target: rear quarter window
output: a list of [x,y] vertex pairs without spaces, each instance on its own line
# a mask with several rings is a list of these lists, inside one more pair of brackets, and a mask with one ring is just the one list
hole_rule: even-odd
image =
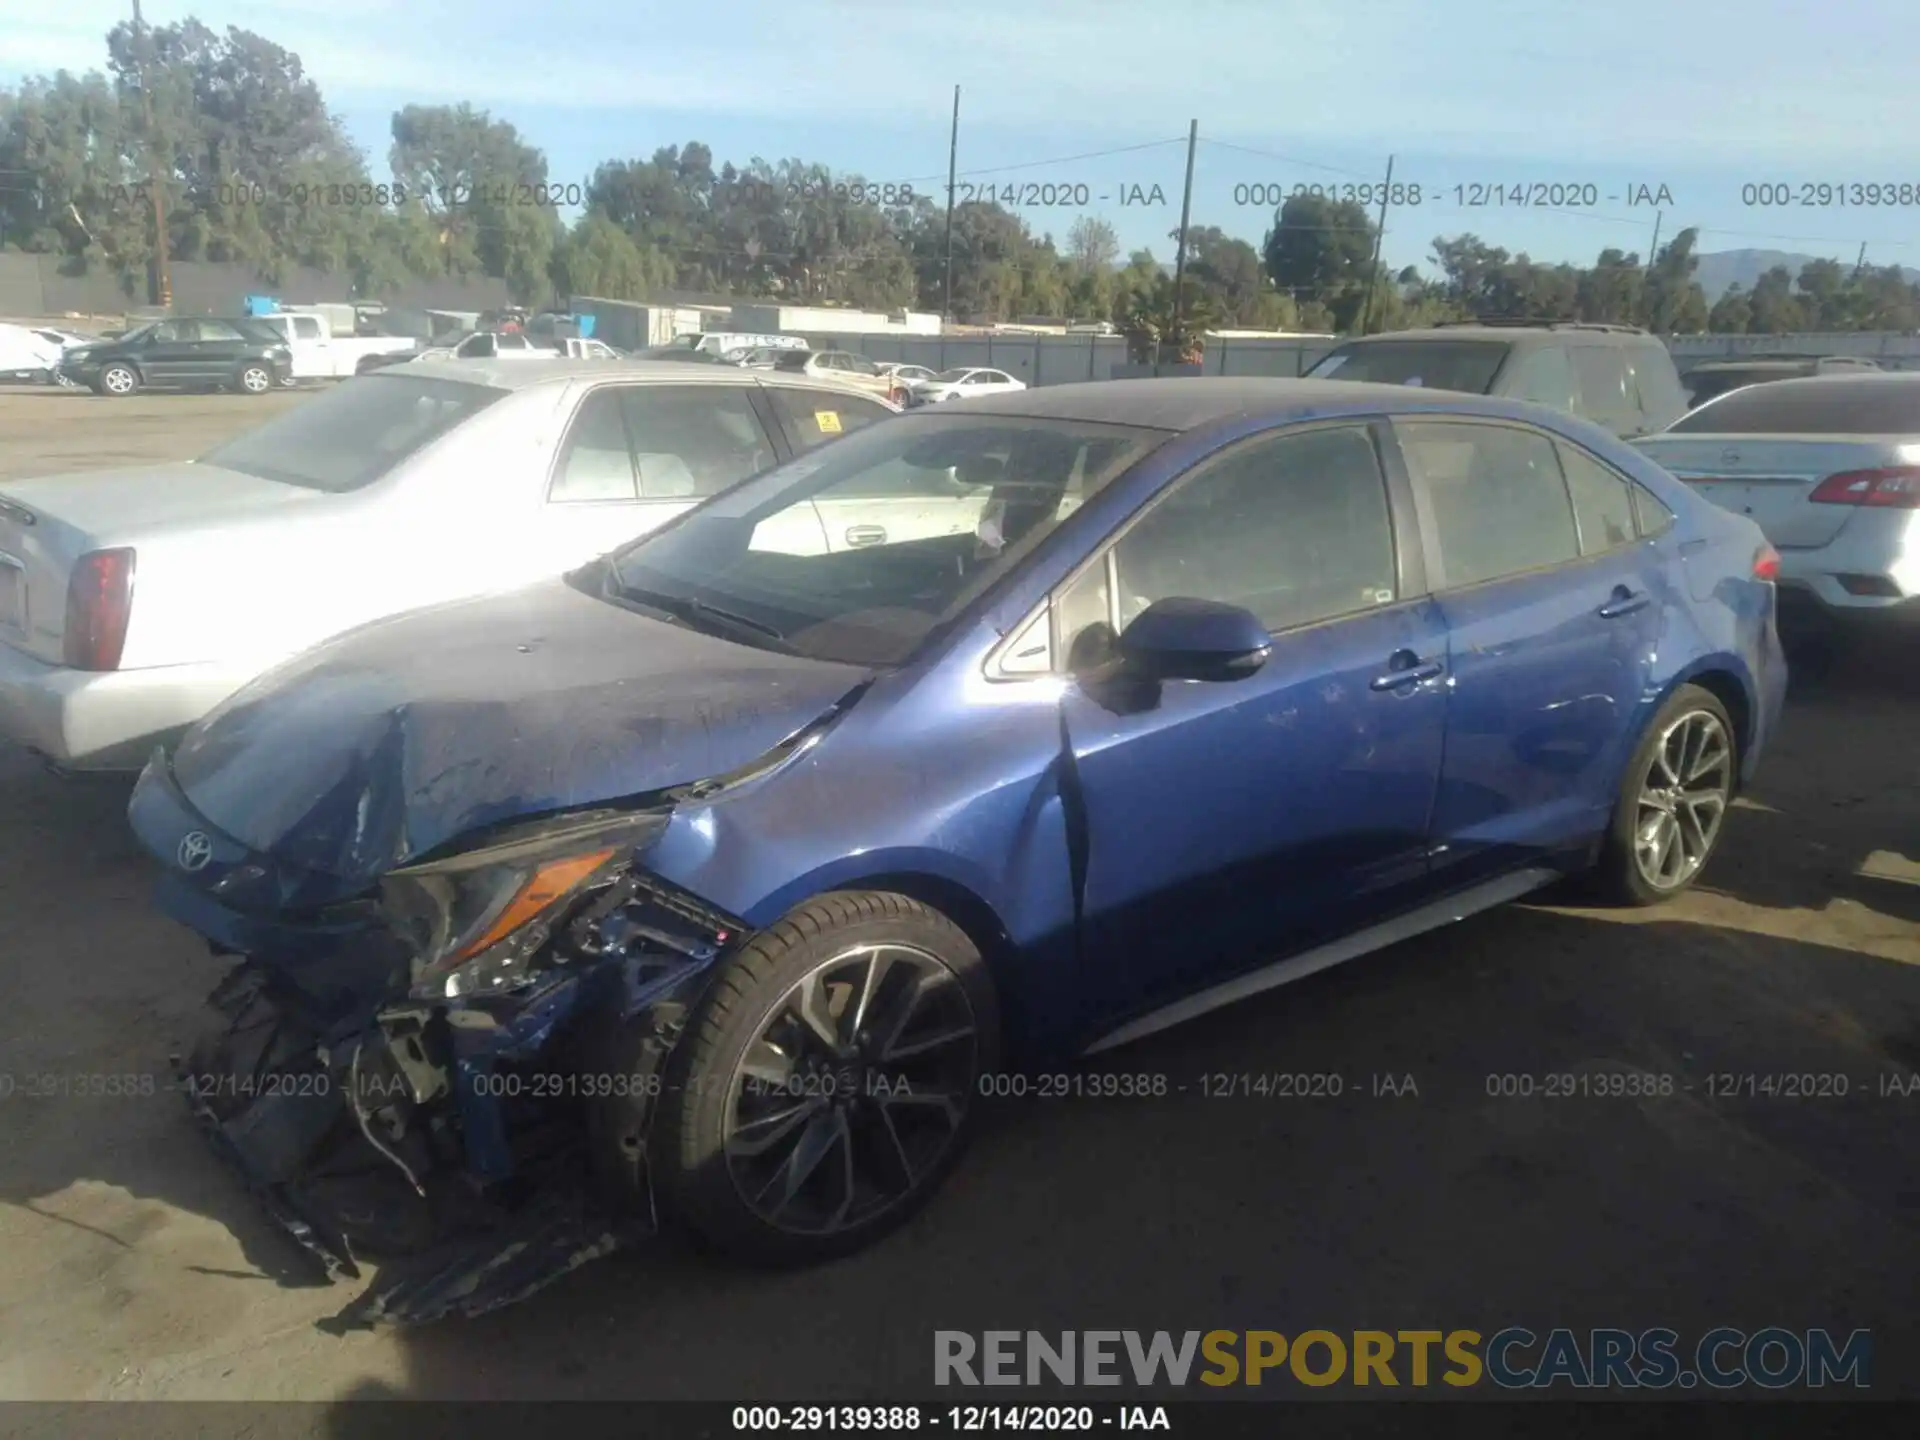
[[1778,381],[1733,391],[1697,409],[1671,427],[1669,433],[1735,434],[1882,435],[1920,433],[1920,377],[1835,376]]

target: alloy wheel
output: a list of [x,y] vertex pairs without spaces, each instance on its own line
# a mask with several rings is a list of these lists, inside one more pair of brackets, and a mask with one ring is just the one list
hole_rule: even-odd
[[115,367],[109,369],[102,378],[102,382],[106,389],[115,395],[125,395],[132,391],[134,384],[134,378],[131,372],[121,367]]
[[1700,709],[1680,715],[1662,732],[1643,780],[1637,804],[1634,851],[1636,863],[1646,883],[1660,891],[1673,891],[1692,879],[1708,858],[1716,841],[1731,796],[1733,749],[1724,723],[1712,713]]
[[825,1236],[866,1224],[908,1198],[958,1142],[977,1081],[977,1021],[964,985],[930,952],[901,944],[871,944],[852,947],[813,969],[775,1002],[734,1068],[726,1109],[724,1151],[729,1175],[742,1201],[762,1222],[787,1233]]
[[255,394],[263,393],[271,387],[272,381],[267,372],[256,367],[250,367],[242,372],[240,379],[241,385],[247,392]]

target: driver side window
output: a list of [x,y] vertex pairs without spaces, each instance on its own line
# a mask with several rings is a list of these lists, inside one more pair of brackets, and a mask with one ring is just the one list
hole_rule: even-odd
[[1398,598],[1394,541],[1385,479],[1370,433],[1363,425],[1341,425],[1247,441],[1180,481],[1112,544],[1107,555],[1058,596],[1058,653],[1072,666],[1099,640],[1081,633],[1102,622],[1119,632],[1153,602],[1176,596],[1218,601],[1248,609],[1275,634],[1387,604]]

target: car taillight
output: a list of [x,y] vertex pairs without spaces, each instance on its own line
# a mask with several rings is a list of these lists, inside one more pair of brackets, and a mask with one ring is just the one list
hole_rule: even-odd
[[1763,544],[1753,557],[1752,572],[1753,578],[1768,582],[1777,582],[1781,567],[1781,558],[1775,549],[1769,544]]
[[93,671],[112,671],[119,667],[130,618],[136,551],[126,547],[89,552],[81,556],[72,570],[68,589],[64,636],[64,664],[72,668]]
[[1808,496],[1809,502],[1900,509],[1920,509],[1920,467],[1893,467],[1842,472],[1827,477]]

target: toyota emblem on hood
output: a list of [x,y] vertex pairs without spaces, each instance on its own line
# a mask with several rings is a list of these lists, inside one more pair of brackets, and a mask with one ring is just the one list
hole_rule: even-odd
[[180,841],[177,850],[177,860],[181,869],[190,873],[203,869],[209,862],[212,856],[212,844],[208,834],[196,830],[188,833]]

